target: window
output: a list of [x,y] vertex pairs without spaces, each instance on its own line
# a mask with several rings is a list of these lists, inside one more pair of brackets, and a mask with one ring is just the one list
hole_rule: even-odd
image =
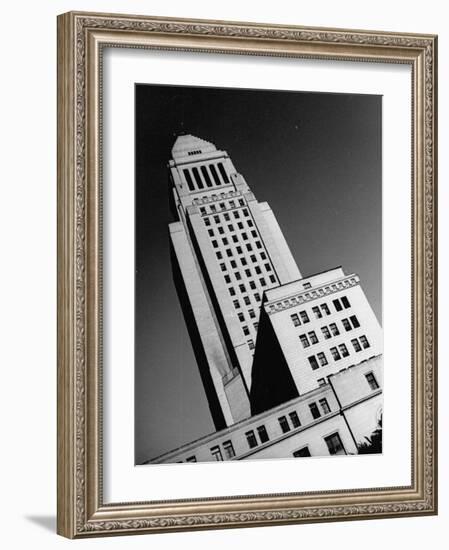
[[331,323],[329,326],[329,327],[331,331],[334,336],[338,336],[340,333],[338,329],[336,324],[335,323]]
[[209,173],[205,165],[201,166],[201,172],[206,183],[207,187],[212,187],[212,182],[210,178]]
[[254,341],[252,340],[248,340],[248,345],[250,350],[253,350],[255,346],[254,343]]
[[352,338],[351,342],[356,352],[360,352],[362,348],[361,347],[359,342],[357,338],[353,339]]
[[253,223],[251,219],[247,220],[247,223],[249,227],[253,227],[254,224]]
[[236,207],[235,206],[235,202],[234,200],[230,200],[229,202],[229,206],[232,208]]
[[221,182],[218,175],[215,165],[211,164],[210,167],[211,172],[216,185],[221,185]]
[[222,240],[223,245],[226,245],[224,246],[228,245],[229,241],[228,242],[228,238],[224,237]]
[[228,257],[232,257],[232,251],[231,249],[227,249],[226,252],[226,253]]
[[240,284],[239,287],[240,292],[244,293],[245,291],[246,293],[246,288],[244,284]]
[[190,191],[194,191],[195,189],[193,181],[191,177],[190,171],[186,169],[183,170],[184,176],[188,185],[188,187]]
[[204,218],[204,222],[206,226],[210,226],[210,219],[208,218]]
[[245,203],[243,199],[239,199],[239,202],[240,206],[243,206]]
[[221,263],[220,265],[221,271],[224,271],[222,272],[226,271],[226,267],[225,263]]
[[309,340],[305,334],[303,334],[299,336],[300,340],[302,344],[303,348],[306,348],[310,346]]
[[211,229],[209,229],[208,232],[209,236],[213,237],[214,235],[214,231]]
[[247,245],[246,243],[246,247],[249,253],[250,252],[253,250],[252,245],[248,243]]
[[239,313],[238,316],[240,322],[244,322],[244,315],[243,313]]
[[246,266],[247,264],[247,260],[243,257],[242,256],[241,261],[242,266]]
[[247,326],[243,326],[243,328],[242,326],[243,332],[245,336],[249,336],[250,332],[248,327]]
[[252,230],[251,233],[252,237],[257,238],[257,232],[254,230]]
[[216,205],[212,204],[210,207],[211,212],[214,213],[215,213],[217,209],[216,210]]
[[379,385],[373,373],[371,372],[366,374],[365,375],[366,379],[372,391],[379,389]]
[[290,431],[290,427],[287,419],[285,416],[281,416],[278,420],[282,431],[284,433],[286,433]]
[[226,208],[225,203],[220,203],[219,205],[220,209],[224,210]]
[[219,446],[215,446],[210,449],[212,455],[215,459],[217,461],[223,461],[223,459],[220,447]]
[[224,280],[225,278],[225,282],[229,284],[231,281],[230,277],[229,275],[225,275]]
[[233,304],[235,308],[235,309],[239,309],[240,308],[240,304],[238,300],[234,300],[233,303]]
[[250,309],[249,312],[250,318],[255,318],[256,316],[255,311],[252,309]]
[[256,321],[253,325],[255,330],[256,330],[257,332],[258,328],[259,323],[257,322]]
[[260,278],[260,281],[259,279],[261,286],[266,286],[266,282],[264,278]]
[[249,214],[247,208],[243,208],[242,211],[244,215],[245,216],[249,216]]
[[308,446],[306,446],[292,453],[295,458],[304,457],[311,457],[311,455]]
[[316,335],[315,331],[310,331],[312,332],[308,332],[308,336],[312,344],[314,344],[318,343],[318,339]]
[[274,275],[270,275],[269,278],[272,283],[275,283],[276,281],[276,279]]
[[312,285],[311,284],[310,282],[307,282],[303,284],[303,288],[306,289],[310,289]]
[[241,235],[244,240],[247,240],[248,238],[247,234],[246,232],[242,232],[242,233]]
[[189,456],[191,457],[186,458],[186,462],[197,462],[196,456],[192,455],[194,456]]
[[239,219],[240,217],[240,215],[238,211],[236,209],[233,213],[235,219]]
[[250,303],[250,299],[247,295],[246,297],[245,295],[244,300],[245,305],[249,305]]
[[241,280],[241,275],[239,271],[236,271],[235,273],[234,271],[234,275],[237,280]]
[[226,221],[230,221],[230,217],[229,213],[225,213],[224,216],[224,220]]
[[237,245],[236,250],[238,254],[242,254],[242,249],[239,245],[238,247]]
[[327,359],[324,353],[323,352],[319,352],[317,355],[319,362],[321,366],[326,366],[328,363]]
[[222,163],[220,161],[217,165],[222,178],[225,184],[229,183],[229,180],[226,172]]
[[227,459],[231,459],[235,456],[235,452],[233,446],[232,441],[228,440],[228,441],[223,442],[223,447],[226,460]]
[[256,274],[260,275],[261,273],[262,272],[260,267],[258,266],[255,267]]
[[245,274],[247,277],[251,277],[251,273],[250,269],[245,269]]
[[218,215],[214,215],[213,218],[214,222],[218,224],[220,221],[220,219]]
[[346,331],[348,331],[352,330],[352,328],[351,324],[350,324],[348,319],[344,318],[346,319],[342,319],[342,323]]
[[[241,231],[243,228],[243,224],[242,222],[238,222],[238,227]],[[239,212],[235,211],[234,214],[234,215]]]
[[331,338],[331,335],[328,327],[326,326],[325,326],[321,328],[321,330],[325,339],[327,339]]
[[265,263],[264,266],[266,270],[267,271],[271,271],[272,269],[270,264],[269,263]]
[[232,224],[230,224],[228,225],[228,229],[230,232],[234,231],[234,228]]
[[340,344],[338,347],[342,356],[344,357],[348,357],[349,355],[348,349],[347,348],[345,344]]
[[320,310],[317,306],[313,306],[315,307],[312,307],[312,311],[314,312],[315,316],[317,319],[322,318],[322,314]]
[[291,319],[292,321],[294,326],[300,326],[301,324],[300,319],[299,321],[299,316],[297,314],[293,314],[291,315]]
[[328,306],[326,305],[328,304],[321,304],[320,307],[324,314],[325,313],[326,315],[330,315],[330,311]]
[[312,370],[315,370],[319,368],[319,365],[317,360],[315,356],[309,356],[308,359],[311,366]]
[[259,293],[255,293],[254,297],[257,302],[260,302],[260,297]]
[[257,427],[257,431],[259,436],[260,441],[262,444],[270,440],[266,429],[264,425],[261,426]]
[[345,309],[351,308],[350,303],[346,296],[343,296],[341,299],[341,301]]
[[331,411],[328,402],[326,398],[323,398],[319,400],[319,403],[323,412],[323,414],[329,414]]
[[236,268],[237,266],[236,262],[235,260],[231,260],[230,264],[232,268]]
[[340,437],[338,433],[335,433],[331,435],[324,438],[328,448],[330,456],[331,455],[335,455],[346,454],[345,450],[341,441]]
[[251,261],[254,263],[258,262],[257,261],[256,255],[252,254],[250,257]]
[[309,322],[309,318],[307,312],[305,311],[300,311],[299,314],[302,322],[305,323]]
[[255,243],[257,248],[260,249],[262,248],[262,245],[260,241],[256,241]]
[[317,418],[321,417],[321,414],[316,403],[314,402],[309,404],[309,408],[311,412],[313,419],[317,419]]
[[232,287],[230,287],[229,290],[229,292],[231,296],[235,296],[235,289]]
[[238,237],[235,235],[233,235],[232,238],[233,243],[238,243]]
[[222,254],[223,253],[219,251],[215,253],[217,254],[216,255],[217,259],[219,259],[219,260],[223,258]]
[[224,228],[221,226],[219,226],[218,229],[219,234],[222,235],[224,234]]
[[331,347],[330,350],[334,360],[340,360],[341,358],[341,357],[336,347]]
[[293,411],[289,413],[289,415],[290,419],[293,426],[293,428],[297,428],[301,426],[301,423],[299,419],[298,415],[296,411]]
[[354,328],[359,328],[360,326],[360,324],[356,316],[354,315],[350,317],[350,320]]
[[369,348],[370,346],[370,345],[366,337],[367,336],[362,335],[361,337],[360,335],[360,341],[364,349]]
[[216,248],[218,247],[218,242],[216,240],[212,240],[211,242],[213,247]]
[[261,252],[260,255],[262,260],[266,260],[267,258],[266,254],[264,253],[266,252]]
[[258,443],[255,435],[253,430],[250,431],[245,433],[249,447],[252,448],[258,446]]
[[333,302],[335,308],[337,312],[342,311],[342,309],[343,309],[339,299],[334,299]]
[[254,290],[256,289],[256,285],[254,281],[250,281],[250,287],[253,291]]

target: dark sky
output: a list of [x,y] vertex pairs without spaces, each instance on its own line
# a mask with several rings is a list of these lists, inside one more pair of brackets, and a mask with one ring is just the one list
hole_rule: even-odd
[[368,299],[381,322],[382,226],[381,209],[381,96],[150,85],[138,84],[136,88],[136,291],[135,318],[135,459],[138,463],[214,431],[213,425],[172,277],[169,252],[168,223],[172,221],[168,199],[170,191],[167,165],[176,136],[181,133],[193,134],[228,152],[236,168],[244,177],[259,201],[267,201],[275,214],[303,276],[341,265],[346,273],[358,272]]

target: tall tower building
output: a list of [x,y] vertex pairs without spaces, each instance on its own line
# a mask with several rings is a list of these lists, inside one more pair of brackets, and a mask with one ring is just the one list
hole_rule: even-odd
[[218,431],[250,416],[251,373],[262,298],[268,290],[291,283],[301,278],[300,272],[272,211],[266,202],[258,202],[242,175],[238,173],[226,151],[217,150],[215,145],[191,135],[178,136],[173,148],[169,168],[175,207],[179,221],[169,224],[174,276],[214,422]]

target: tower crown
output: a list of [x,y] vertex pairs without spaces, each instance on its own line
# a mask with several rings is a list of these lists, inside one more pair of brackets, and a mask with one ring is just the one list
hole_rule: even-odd
[[177,137],[172,149],[172,158],[176,161],[191,156],[214,152],[217,150],[214,144],[211,143],[192,135],[188,134],[189,135],[182,135]]

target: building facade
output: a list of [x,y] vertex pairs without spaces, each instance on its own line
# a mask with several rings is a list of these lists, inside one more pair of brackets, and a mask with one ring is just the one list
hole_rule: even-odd
[[219,150],[211,143],[190,135],[178,136],[173,148],[169,168],[173,194],[172,205],[177,221],[169,225],[173,273],[211,413],[217,432],[147,462],[151,463],[311,456],[331,454],[356,454],[358,445],[375,430],[381,414],[382,398],[382,330],[366,298],[356,274],[346,275],[341,267],[306,277],[302,276],[273,213],[267,203],[258,201],[241,174],[237,172],[226,151]]

